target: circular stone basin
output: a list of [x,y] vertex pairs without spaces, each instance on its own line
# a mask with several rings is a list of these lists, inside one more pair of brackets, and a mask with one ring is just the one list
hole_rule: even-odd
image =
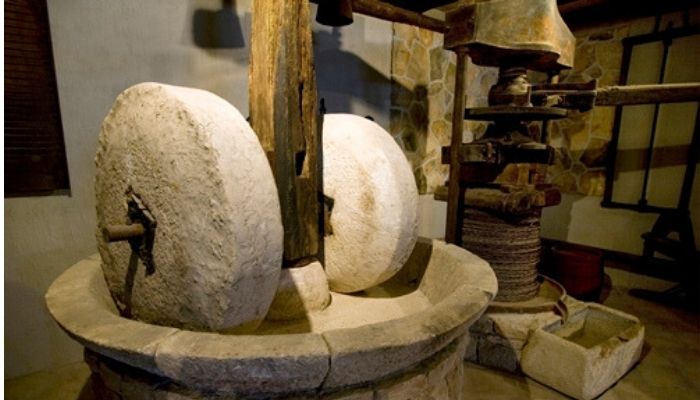
[[273,393],[279,395],[310,391],[317,393],[338,391],[350,386],[356,387],[369,384],[417,366],[465,334],[468,327],[480,317],[497,291],[496,277],[487,263],[466,250],[440,241],[420,238],[403,268],[389,282],[352,295],[333,293],[331,304],[326,310],[307,313],[303,318],[291,321],[266,321],[252,334],[241,335],[198,332],[149,324],[121,317],[113,303],[102,275],[99,256],[95,255],[72,266],[53,283],[46,294],[47,305],[52,316],[69,335],[91,350],[109,358],[171,380],[187,388],[205,392],[245,394]]

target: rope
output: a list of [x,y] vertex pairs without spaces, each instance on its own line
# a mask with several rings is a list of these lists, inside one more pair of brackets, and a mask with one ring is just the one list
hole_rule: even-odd
[[493,213],[472,208],[467,208],[464,213],[463,236],[463,247],[489,262],[498,279],[498,294],[494,300],[505,302],[514,302],[527,300],[536,296],[538,288],[537,275],[537,266],[540,260],[541,245],[540,238],[540,216],[534,213],[523,216],[504,216]]

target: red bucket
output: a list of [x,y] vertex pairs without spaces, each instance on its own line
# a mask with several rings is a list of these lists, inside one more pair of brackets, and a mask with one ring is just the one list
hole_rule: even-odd
[[598,299],[602,290],[604,274],[603,267],[603,255],[602,251],[571,244],[554,245],[551,249],[551,271],[552,277],[564,286],[568,294],[582,300],[594,301]]

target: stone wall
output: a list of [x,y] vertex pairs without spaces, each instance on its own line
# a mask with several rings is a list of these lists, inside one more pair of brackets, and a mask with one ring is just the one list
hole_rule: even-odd
[[[555,163],[549,167],[547,180],[557,185],[563,192],[587,195],[602,196],[605,184],[605,161],[608,145],[612,137],[615,107],[595,107],[590,111],[582,113],[571,111],[568,118],[552,122],[550,129],[550,143],[556,150]],[[622,53],[622,39],[630,35],[630,24],[625,24],[615,27],[599,28],[575,33],[577,41],[574,68],[561,74],[561,82],[587,82],[597,78],[600,87],[619,84]]]
[[[394,23],[393,28],[392,53],[390,131],[404,151],[413,168],[420,194],[433,193],[435,188],[445,184],[447,176],[447,166],[440,163],[441,146],[449,145],[451,133],[451,126],[456,68],[456,57],[454,53],[443,49],[443,35],[406,25]],[[493,68],[484,68],[468,63],[466,70],[467,87],[466,104],[470,107],[486,105],[488,88],[496,81],[497,70]],[[465,121],[465,141],[470,141],[485,131],[485,124]]]

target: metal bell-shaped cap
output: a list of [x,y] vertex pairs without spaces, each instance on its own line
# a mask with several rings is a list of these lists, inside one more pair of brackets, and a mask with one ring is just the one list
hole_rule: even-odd
[[318,0],[318,6],[316,16],[316,21],[321,24],[335,27],[348,25],[353,22],[352,0]]

